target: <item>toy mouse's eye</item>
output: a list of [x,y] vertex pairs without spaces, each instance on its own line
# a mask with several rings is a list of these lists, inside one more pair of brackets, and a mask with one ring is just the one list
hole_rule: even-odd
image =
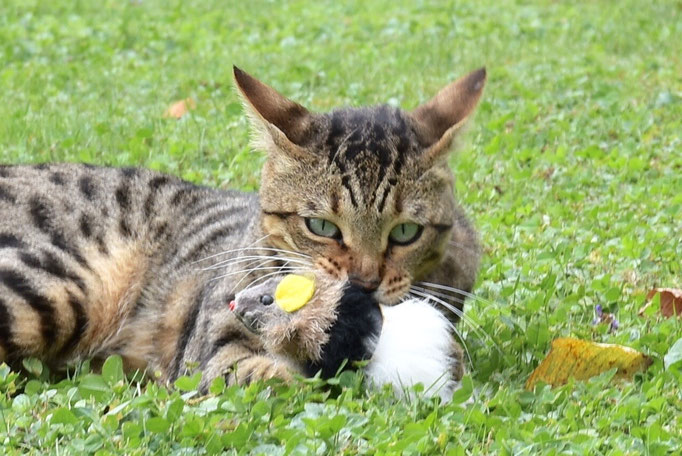
[[265,306],[269,306],[270,305],[274,302],[274,298],[270,295],[262,295],[260,298],[260,303]]
[[321,218],[306,218],[305,220],[307,228],[314,234],[324,237],[335,239],[341,239],[341,232],[338,226],[332,222],[328,220]]

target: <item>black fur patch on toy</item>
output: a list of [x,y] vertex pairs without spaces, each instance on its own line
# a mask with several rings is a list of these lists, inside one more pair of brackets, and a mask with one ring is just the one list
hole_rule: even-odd
[[344,361],[348,360],[343,370],[354,369],[353,362],[371,359],[377,341],[382,330],[383,318],[378,302],[359,286],[349,285],[345,290],[339,305],[337,320],[329,331],[330,338],[324,346],[321,361],[317,362],[308,362],[305,368],[307,375],[311,376],[320,371],[322,378],[330,378],[336,374]]

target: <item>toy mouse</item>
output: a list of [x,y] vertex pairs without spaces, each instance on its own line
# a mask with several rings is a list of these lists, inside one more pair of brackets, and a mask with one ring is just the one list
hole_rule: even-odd
[[243,324],[258,335],[271,353],[278,353],[295,362],[306,375],[313,375],[319,371],[324,379],[334,376],[346,360],[345,368],[354,368],[355,361],[369,361],[363,368],[366,377],[370,383],[378,386],[389,383],[399,395],[414,384],[422,383],[428,395],[438,395],[447,402],[458,387],[463,372],[461,348],[454,342],[452,327],[446,317],[425,300],[409,299],[395,306],[380,305],[372,296],[359,287],[322,276],[289,274],[275,277],[240,292],[230,304],[230,308]]

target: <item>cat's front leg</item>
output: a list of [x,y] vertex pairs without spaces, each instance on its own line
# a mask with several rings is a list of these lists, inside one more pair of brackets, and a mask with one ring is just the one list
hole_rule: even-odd
[[466,372],[464,355],[464,351],[460,343],[453,339],[450,351],[450,361],[451,359],[450,371],[452,375],[453,380],[459,383]]
[[245,385],[254,382],[277,378],[286,382],[292,382],[295,373],[299,371],[295,363],[270,351],[264,346],[260,337],[250,331],[232,315],[226,325],[218,330],[212,331],[204,338],[199,357],[199,368],[202,372],[201,391],[206,392],[216,377],[223,377],[228,385]]
[[[160,337],[171,334],[171,324],[161,325],[159,330],[160,334],[156,339],[160,370],[165,373],[165,378],[168,383],[173,383],[179,376],[201,371],[202,375],[200,390],[205,394],[216,377],[223,377],[227,384],[246,384],[275,377],[290,382],[296,369],[295,365],[268,351],[261,337],[245,326],[229,308],[230,297],[221,299],[222,294],[199,296],[194,307],[187,309],[184,318],[176,319],[181,322],[175,326],[175,339]],[[167,308],[166,315],[174,309]]]
[[204,368],[200,388],[201,392],[206,392],[216,377],[223,377],[228,385],[238,384],[243,385],[258,381],[276,378],[288,383],[292,381],[297,368],[290,362],[282,358],[277,358],[270,355],[255,352],[236,343],[231,343],[220,348],[207,362]]

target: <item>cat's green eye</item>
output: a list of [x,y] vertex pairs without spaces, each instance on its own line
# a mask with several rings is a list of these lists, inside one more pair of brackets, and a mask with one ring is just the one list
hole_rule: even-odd
[[321,218],[306,218],[305,220],[308,228],[311,232],[319,236],[336,239],[341,239],[341,232],[337,225],[328,220]]
[[415,223],[409,222],[405,223],[402,223],[394,227],[389,234],[389,239],[393,244],[402,245],[407,245],[417,240],[421,234],[423,227]]

